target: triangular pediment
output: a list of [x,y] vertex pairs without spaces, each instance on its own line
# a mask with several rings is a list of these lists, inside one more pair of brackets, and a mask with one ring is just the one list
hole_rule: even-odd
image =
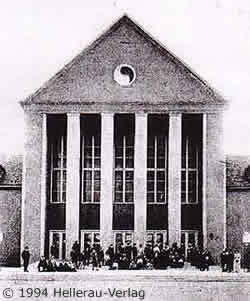
[[[135,103],[163,105],[200,105],[204,106],[208,105],[225,105],[225,100],[217,93],[203,80],[188,67],[148,34],[127,16],[123,16],[114,25],[83,51],[37,91],[22,103],[24,106],[29,105],[38,105],[45,104],[50,105],[89,104],[124,104]],[[119,65],[130,65],[134,71],[136,76],[132,84],[128,86],[121,86],[114,78],[114,72]]]

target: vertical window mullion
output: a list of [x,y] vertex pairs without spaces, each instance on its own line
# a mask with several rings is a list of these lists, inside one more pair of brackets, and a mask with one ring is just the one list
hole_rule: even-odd
[[59,234],[59,258],[61,261],[62,257],[62,246],[63,234],[61,231]]
[[94,136],[90,137],[92,138],[91,141],[92,139],[91,143],[92,141],[91,145],[92,143],[92,165],[91,180],[91,202],[94,202],[94,148],[95,138]]
[[84,155],[84,136],[82,136],[82,157],[81,161],[82,165],[81,171],[82,169],[81,184],[82,182],[81,193],[81,200],[83,203],[84,199],[84,169],[85,171],[84,166],[84,158],[85,160]]
[[186,203],[189,203],[188,193],[189,189],[188,177],[189,169],[188,163],[189,153],[189,141],[187,136],[186,141],[186,148],[185,152],[187,153],[185,153],[186,159],[186,174],[185,172],[186,180],[186,189],[185,193],[186,199]]
[[61,154],[60,165],[60,203],[64,202],[63,201],[63,159],[64,143],[63,134],[61,137],[61,152],[60,156]]
[[122,201],[125,202],[125,181],[126,171],[125,173],[126,169],[126,136],[123,136],[123,189],[122,193],[123,191],[123,196]]
[[199,168],[198,153],[198,146],[196,146],[196,203],[198,203],[198,199],[199,195],[198,196],[199,181]]
[[157,158],[158,154],[157,149],[157,136],[155,136],[154,139],[154,146],[155,150],[154,155],[155,155],[154,160],[154,202],[157,203]]
[[50,170],[50,202],[53,202],[53,192],[52,194],[53,188],[53,167],[54,163],[53,165],[54,159],[53,150],[54,146],[53,148],[53,142],[51,145],[51,155]]
[[167,145],[168,147],[167,141],[167,139],[168,141],[167,136],[165,136],[165,171],[164,169],[165,175],[165,186],[164,184],[165,190],[165,197],[164,202],[168,201],[167,200],[167,183],[168,167],[168,160],[167,162],[168,154],[168,149]]

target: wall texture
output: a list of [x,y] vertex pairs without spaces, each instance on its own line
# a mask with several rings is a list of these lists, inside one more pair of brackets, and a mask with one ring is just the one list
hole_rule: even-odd
[[22,160],[21,156],[11,156],[9,157],[0,157],[0,165],[5,169],[6,173],[4,179],[0,183],[0,231],[1,235],[0,248],[0,265],[14,266],[18,266],[20,263],[20,243],[21,221],[21,186]]
[[41,224],[41,170],[42,148],[42,114],[38,114],[26,113],[25,116],[26,133],[24,162],[23,171],[22,200],[22,222],[21,245],[21,249],[28,245],[32,254],[31,261],[35,261],[39,259],[40,255],[40,246]]

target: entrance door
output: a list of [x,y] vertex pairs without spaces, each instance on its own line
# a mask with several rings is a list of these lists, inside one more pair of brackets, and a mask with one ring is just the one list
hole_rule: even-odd
[[151,245],[152,247],[156,244],[157,244],[163,247],[166,244],[167,240],[167,231],[163,230],[155,230],[151,231],[147,231],[146,243]]
[[185,249],[185,256],[187,259],[187,253],[188,245],[191,244],[193,246],[197,247],[198,245],[198,231],[188,230],[186,231],[181,231],[181,243],[184,245]]
[[128,242],[132,247],[134,240],[134,235],[132,231],[116,231],[118,232],[114,232],[114,243],[115,251],[118,246],[125,246]]
[[87,246],[92,247],[95,245],[100,245],[100,234],[99,230],[91,230],[87,231],[81,231],[81,252],[85,250]]
[[50,258],[52,255],[55,259],[59,259],[60,260],[65,259],[66,245],[66,236],[65,231],[61,231],[51,230],[49,234],[49,254]]

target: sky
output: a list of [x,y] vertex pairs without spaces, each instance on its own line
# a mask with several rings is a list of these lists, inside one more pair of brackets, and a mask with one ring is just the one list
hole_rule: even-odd
[[24,141],[24,129],[23,112],[18,102],[31,94],[101,34],[125,12],[148,32],[188,65],[229,101],[230,105],[224,116],[224,150],[225,154],[250,155],[250,141],[249,137],[250,129],[250,97],[249,93],[250,79],[250,0],[149,0],[98,0],[52,0],[10,0],[1,2],[0,19],[0,119],[0,154],[22,154]]

